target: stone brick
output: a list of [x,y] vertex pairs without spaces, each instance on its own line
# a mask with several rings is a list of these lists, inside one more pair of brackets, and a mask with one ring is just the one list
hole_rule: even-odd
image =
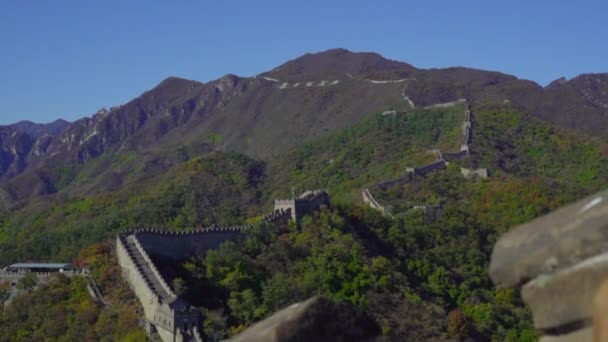
[[227,341],[236,342],[276,342],[299,341],[374,341],[381,331],[377,323],[362,310],[352,305],[339,303],[320,297],[314,297],[303,302],[294,304],[253,325],[243,332]]
[[593,314],[593,319],[594,341],[600,342],[601,341],[605,342],[608,341],[608,281],[605,281],[596,293],[593,302],[594,309]]
[[591,196],[549,214],[526,223],[510,231],[501,237],[495,246],[492,255],[489,274],[496,285],[502,287],[515,286],[534,278],[538,275],[552,273],[558,270],[566,268],[593,256],[608,250],[608,190]]
[[579,330],[578,330],[568,334],[553,336],[544,336],[539,339],[539,342],[585,342],[589,341],[589,342],[593,341],[593,332],[591,327]]
[[541,275],[522,287],[522,297],[532,311],[535,327],[542,329],[554,328],[583,321],[590,322],[593,314],[593,299],[596,292],[608,277],[608,252],[586,260],[571,267],[550,275]]

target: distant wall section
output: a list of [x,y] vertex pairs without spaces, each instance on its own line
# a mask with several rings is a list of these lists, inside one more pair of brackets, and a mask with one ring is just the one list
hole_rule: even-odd
[[315,191],[308,191],[304,193],[299,197],[294,199],[275,199],[274,206],[275,211],[280,211],[282,210],[290,213],[291,217],[295,222],[299,222],[303,216],[308,214],[316,210],[325,205],[330,205],[330,200],[329,195],[326,191],[320,190]]

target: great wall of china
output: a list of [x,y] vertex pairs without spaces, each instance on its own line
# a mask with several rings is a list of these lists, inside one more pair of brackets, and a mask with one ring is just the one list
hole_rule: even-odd
[[[471,133],[472,129],[470,105],[468,99],[458,99],[460,100],[450,102],[431,105],[424,108],[445,108],[461,104],[465,106],[464,115],[464,120],[462,126],[462,143],[459,151],[455,152],[442,152],[438,150],[432,150],[437,157],[436,161],[418,168],[407,168],[404,176],[394,179],[375,184],[364,189],[361,194],[364,202],[374,209],[378,210],[384,214],[390,215],[389,209],[379,203],[370,190],[371,187],[377,187],[384,190],[395,185],[414,181],[415,176],[425,176],[430,172],[447,168],[449,162],[463,158],[469,155],[469,146],[471,139]],[[474,177],[487,178],[488,174],[487,169],[475,169],[461,168],[461,174],[466,178]],[[425,211],[430,208],[425,205],[415,205],[410,209],[421,209]],[[410,104],[412,108],[416,108],[414,104],[405,93],[407,86],[404,90],[404,97]],[[397,113],[391,113],[393,116]]]
[[[117,236],[116,247],[118,262],[122,269],[123,277],[129,284],[143,306],[147,332],[150,334],[157,333],[164,342],[203,341],[199,330],[202,319],[200,311],[178,296],[153,261],[155,257],[178,261],[186,259],[196,252],[202,252],[219,247],[222,242],[235,239],[244,231],[253,228],[254,224],[229,227],[217,227],[179,232],[145,229],[126,231]],[[292,219],[296,222],[304,215],[318,209],[324,205],[329,205],[329,195],[324,191],[308,191],[297,198],[285,200],[277,199],[272,213],[262,218],[259,224],[277,224]]]
[[[201,312],[177,295],[154,263],[154,256],[176,261],[183,260],[196,252],[202,252],[219,247],[222,242],[238,238],[241,232],[252,228],[252,225],[225,227],[215,227],[184,232],[174,232],[145,229],[122,232],[116,238],[116,247],[119,264],[123,271],[123,276],[133,289],[144,308],[144,314],[148,333],[158,333],[163,341],[203,341],[200,332]],[[329,205],[329,197],[326,191],[309,191],[296,198],[275,200],[273,212],[262,219],[260,224],[267,223],[275,224],[289,220],[299,222],[304,215],[318,209],[324,205]],[[441,108],[461,104],[465,104],[465,119],[463,125],[463,141],[460,151],[443,153],[436,150],[437,161],[419,168],[408,169],[404,177],[380,183],[374,186],[385,187],[412,180],[415,175],[424,175],[435,170],[444,169],[449,161],[459,159],[468,155],[471,131],[470,110],[468,101],[464,98],[456,101],[428,106],[427,108]],[[280,90],[310,87],[337,86],[341,80],[288,83],[274,78],[257,76],[267,81],[275,83]],[[357,79],[347,73],[348,78],[374,84],[405,83],[403,98],[414,109],[414,104],[406,94],[407,86],[412,79],[388,80]],[[375,199],[368,186],[362,193],[364,201],[374,208],[388,214],[387,210]],[[464,176],[484,173],[477,170],[461,169]],[[427,210],[426,206],[416,206],[414,208]],[[390,111],[392,115],[396,115],[396,111]]]
[[[298,82],[289,82],[265,76],[258,76],[258,78],[271,82],[279,84],[277,88],[282,90],[287,89],[305,88],[312,87],[318,87],[333,86],[337,85],[341,82],[339,79],[329,80],[306,81]],[[355,77],[348,73],[345,73],[348,78],[354,80],[368,82],[372,84],[387,84],[406,83],[415,79],[411,78],[407,78],[394,80],[379,80],[363,78],[359,78]],[[413,102],[406,97],[406,101],[413,107]]]

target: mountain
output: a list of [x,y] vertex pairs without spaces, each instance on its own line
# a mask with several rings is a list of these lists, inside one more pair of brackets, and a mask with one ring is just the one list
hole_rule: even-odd
[[[23,122],[4,128],[1,134],[0,183],[10,187],[18,199],[24,185],[36,181],[43,193],[56,191],[49,184],[49,170],[68,165],[80,165],[106,154],[130,152],[156,154],[159,150],[170,151],[183,146],[206,145],[218,150],[235,151],[268,160],[306,142],[325,136],[385,110],[406,110],[413,105],[423,106],[467,97],[474,107],[507,104],[560,126],[578,129],[599,136],[606,136],[608,130],[607,109],[608,74],[583,75],[568,81],[557,81],[544,88],[533,82],[496,72],[459,67],[436,69],[418,69],[406,63],[389,60],[375,53],[355,53],[341,48],[326,51],[302,56],[255,77],[226,76],[206,83],[172,77],[127,103],[69,124],[59,121],[44,126]],[[14,178],[23,174],[21,181]]]
[[0,174],[7,178],[11,178],[21,173],[25,169],[28,155],[33,146],[32,138],[26,133],[17,130],[11,127],[5,127],[0,127]]
[[40,124],[29,121],[21,121],[11,125],[5,126],[0,126],[0,180],[12,178],[25,170],[31,158],[44,155],[53,137],[64,131],[69,127],[70,123],[61,119],[59,119],[47,124]]
[[36,139],[44,135],[48,135],[53,136],[57,135],[64,131],[70,126],[70,122],[62,119],[58,119],[54,121],[46,124],[40,124],[25,120],[9,125],[18,131],[25,133]]
[[271,71],[261,74],[264,76],[287,81],[313,81],[331,76],[341,78],[347,73],[367,78],[377,78],[382,79],[386,76],[404,78],[416,71],[414,67],[406,63],[389,60],[376,53],[365,52],[359,53],[354,53],[344,49],[332,49],[320,53],[308,54],[287,62]]
[[603,74],[584,74],[576,77],[570,80],[560,79],[549,84],[545,89],[543,98],[538,107],[532,109],[532,113],[536,114],[541,118],[550,122],[554,122],[561,126],[575,128],[600,136],[608,136],[608,73]]

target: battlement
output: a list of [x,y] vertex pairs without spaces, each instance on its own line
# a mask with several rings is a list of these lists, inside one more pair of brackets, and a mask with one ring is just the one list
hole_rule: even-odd
[[489,174],[488,170],[484,168],[475,169],[461,168],[460,167],[461,174],[466,178],[478,177],[481,178],[488,178]]
[[325,190],[315,190],[313,191],[306,191],[297,198],[289,199],[277,199],[274,203],[274,207],[275,211],[281,211],[290,214],[294,222],[298,222],[303,216],[320,208],[321,206],[330,204],[329,195]]

